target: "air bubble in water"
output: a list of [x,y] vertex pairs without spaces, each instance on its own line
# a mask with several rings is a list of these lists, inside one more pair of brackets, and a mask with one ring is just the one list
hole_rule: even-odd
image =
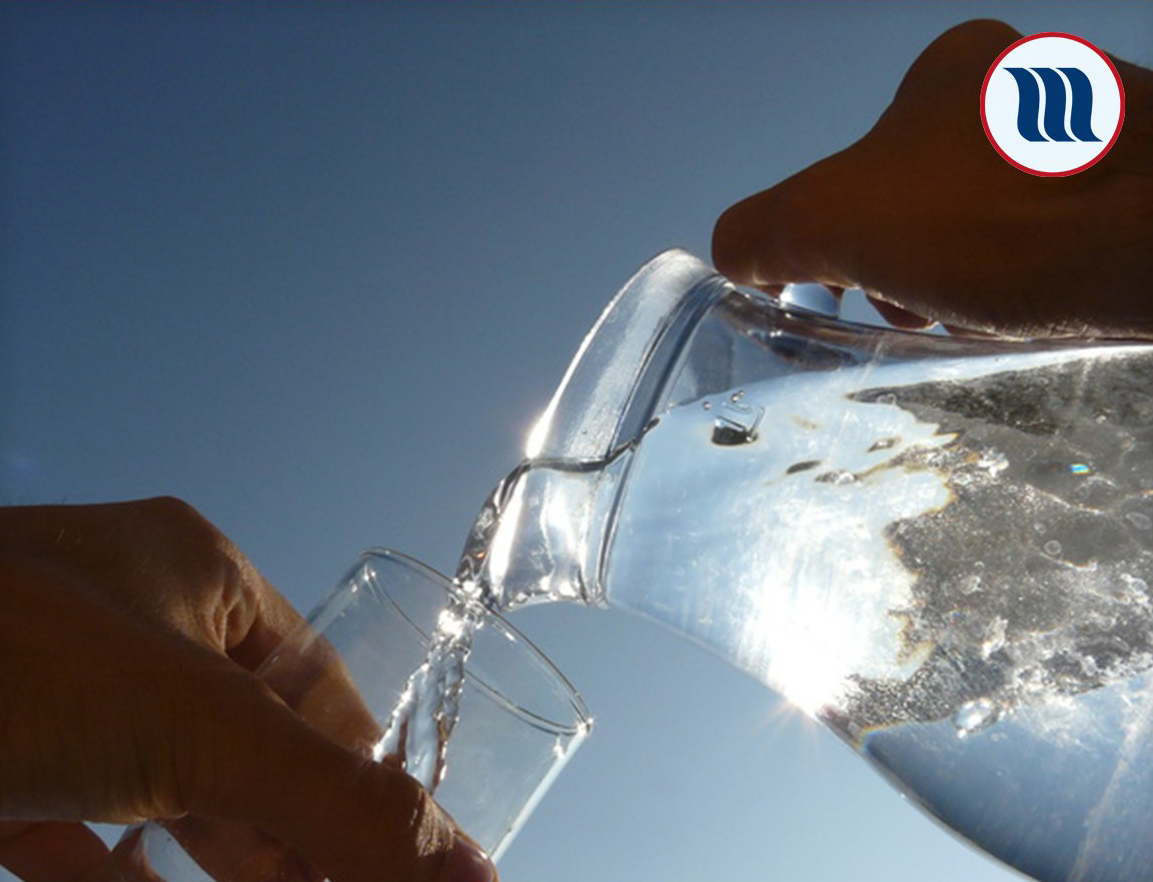
[[814,481],[821,483],[843,486],[856,483],[858,479],[853,473],[842,470],[832,470],[834,471],[823,472],[815,477]]
[[989,726],[997,720],[999,713],[997,705],[988,698],[982,698],[967,702],[960,707],[953,716],[953,722],[957,736],[963,738],[973,734]]
[[970,595],[982,590],[982,577],[978,574],[971,574],[962,579],[959,586],[962,593],[966,595]]
[[877,403],[888,405],[896,404],[897,400],[896,395],[889,393],[879,395],[876,399]]
[[702,409],[706,411],[711,410],[712,404],[706,400],[702,402]]
[[1123,587],[1117,591],[1125,600],[1140,603],[1148,603],[1149,586],[1145,579],[1133,576],[1127,573],[1122,573],[1120,577]]
[[738,390],[730,395],[730,401],[733,403],[737,403],[743,398],[744,394],[744,390]]
[[1040,522],[1034,522],[1033,527],[1034,531],[1039,535],[1044,535],[1047,531],[1047,527],[1044,523]]
[[1125,515],[1126,519],[1136,528],[1142,530],[1150,530],[1153,526],[1153,520],[1146,514],[1139,512],[1131,512]]
[[1004,646],[1006,638],[1007,620],[1000,616],[996,616],[985,630],[985,638],[982,642],[980,649],[981,656],[986,659]]
[[1050,540],[1044,544],[1043,549],[1045,553],[1051,556],[1056,557],[1060,555],[1062,550],[1062,546],[1061,543],[1055,540]]

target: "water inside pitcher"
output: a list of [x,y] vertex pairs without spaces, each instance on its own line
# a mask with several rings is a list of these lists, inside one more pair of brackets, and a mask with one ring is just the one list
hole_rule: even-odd
[[670,250],[643,267],[614,299],[589,334],[529,439],[523,460],[487,501],[469,537],[458,578],[481,586],[503,609],[556,599],[625,608],[668,626],[752,674],[830,728],[934,816],[988,852],[1040,880],[1148,881],[1153,836],[1153,345],[1123,342],[971,340],[854,325],[739,289],[686,252]]

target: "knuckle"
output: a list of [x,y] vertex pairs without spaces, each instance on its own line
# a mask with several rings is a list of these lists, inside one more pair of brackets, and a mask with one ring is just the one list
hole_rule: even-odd
[[148,539],[154,542],[170,560],[179,575],[187,575],[181,571],[189,568],[203,570],[220,567],[227,541],[223,534],[192,505],[176,497],[162,496],[135,503],[141,528],[150,532]]
[[967,60],[975,54],[982,57],[990,52],[995,55],[1021,36],[1020,33],[1004,22],[994,19],[976,19],[963,22],[945,31],[928,46],[922,57],[929,61],[937,61],[950,62],[955,59]]
[[994,57],[1022,35],[1004,22],[990,19],[979,19],[961,23],[947,30],[926,47],[907,72],[897,92],[897,101],[914,100],[930,102],[938,101],[943,92],[968,94],[969,87],[974,79],[979,83]]
[[202,527],[211,525],[193,505],[184,500],[174,496],[164,495],[138,501],[135,505],[145,510],[155,519],[177,527]]
[[141,501],[142,514],[152,530],[157,531],[164,540],[156,545],[164,549],[164,566],[214,646],[225,650],[245,633],[254,615],[258,600],[260,579],[255,569],[230,539],[188,502],[171,495]]

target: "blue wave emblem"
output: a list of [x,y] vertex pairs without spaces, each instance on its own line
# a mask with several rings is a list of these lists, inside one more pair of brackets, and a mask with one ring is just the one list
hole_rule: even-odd
[[1091,127],[1093,96],[1092,86],[1086,74],[1078,68],[1070,67],[1053,68],[1041,67],[1029,68],[1008,67],[1004,68],[1015,80],[1019,97],[1017,128],[1023,139],[1032,142],[1100,142]]

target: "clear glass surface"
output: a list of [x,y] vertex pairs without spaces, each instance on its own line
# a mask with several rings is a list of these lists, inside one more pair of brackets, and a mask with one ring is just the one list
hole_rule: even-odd
[[669,251],[649,262],[617,295],[586,339],[528,444],[525,458],[485,504],[467,543],[461,569],[506,607],[564,599],[623,608],[654,619],[755,676],[832,730],[926,811],[988,852],[1044,882],[1148,882],[1153,831],[1153,345],[1133,341],[968,339],[857,325],[737,288],[686,252]]
[[[533,644],[496,613],[465,597],[442,575],[412,559],[391,551],[367,552],[309,618],[309,625],[286,639],[257,672],[312,726],[353,749],[382,759],[397,708],[411,700],[415,673],[427,668],[433,642],[444,629],[446,610],[464,605],[471,622],[471,643],[458,697],[460,711],[440,762],[443,777],[421,781],[455,820],[494,860],[499,859],[544,793],[592,728],[585,704],[567,680]],[[274,878],[293,862],[281,849],[262,843],[254,831],[193,819],[150,824],[125,836],[139,836],[139,852],[151,872],[166,882]],[[329,677],[349,678],[360,696],[358,703],[332,702]],[[426,775],[406,765],[417,762],[414,749],[438,750],[437,740],[421,745],[411,733],[402,762],[418,781]]]

